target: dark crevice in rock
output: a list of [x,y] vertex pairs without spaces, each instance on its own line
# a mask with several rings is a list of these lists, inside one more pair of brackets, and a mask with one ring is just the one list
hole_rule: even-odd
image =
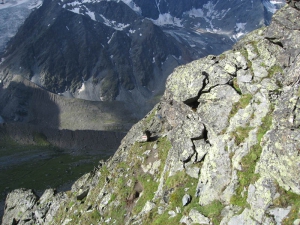
[[272,43],[281,47],[281,48],[285,48],[284,47],[281,41],[277,40],[276,38],[272,38],[266,37],[266,39]]
[[193,98],[185,100],[184,103],[185,104],[192,108],[194,112],[195,110],[196,112],[196,108],[197,109],[199,104],[198,100],[203,92],[203,91],[209,82],[208,76],[210,75],[206,72],[204,71],[203,70],[202,75],[205,76],[205,79],[203,79],[203,83],[202,87],[199,91],[197,96]]
[[[193,141],[194,140],[196,140],[192,138],[191,140],[193,145],[192,148],[194,152],[193,156],[194,155],[196,155],[196,160],[198,158],[198,154],[196,150],[196,147]],[[185,169],[185,164],[184,167]]]
[[[200,137],[191,138],[192,146],[192,150],[193,148],[194,153],[190,155],[190,157],[186,160],[182,162],[185,163],[189,162],[194,155],[196,156],[196,160],[197,160],[198,156],[198,152],[196,151],[196,147],[194,143],[194,141],[199,140],[203,140],[208,144],[211,146],[211,145],[208,139],[208,132],[204,124],[203,123],[204,128],[203,132]],[[207,154],[205,154],[200,161],[196,161],[199,162],[202,162],[204,159],[206,155]],[[185,164],[184,167],[185,169]]]
[[14,218],[11,225],[15,225],[19,224],[19,220],[17,220]]
[[188,159],[181,161],[183,162],[183,166],[185,169],[185,163],[187,163],[191,161],[192,157],[196,154],[196,158],[197,156],[197,152],[194,144],[191,138],[192,146],[193,153],[187,158]]
[[202,133],[204,141],[211,146],[211,143],[209,142],[208,135],[208,131],[205,125],[203,123],[204,128],[203,133]]

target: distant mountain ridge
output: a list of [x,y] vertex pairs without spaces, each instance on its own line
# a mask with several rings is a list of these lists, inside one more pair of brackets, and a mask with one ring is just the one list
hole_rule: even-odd
[[270,14],[277,9],[283,0],[278,1],[273,4],[269,1],[165,1],[99,1],[45,0],[42,6],[34,10],[8,45],[2,59],[0,66],[0,79],[3,83],[10,82],[13,76],[20,75],[50,92],[68,97],[72,97],[95,101],[121,101],[129,105],[137,116],[141,117],[158,101],[164,90],[165,80],[175,67],[186,63],[209,54],[218,54],[230,48],[241,35],[248,32],[256,27],[269,23]]

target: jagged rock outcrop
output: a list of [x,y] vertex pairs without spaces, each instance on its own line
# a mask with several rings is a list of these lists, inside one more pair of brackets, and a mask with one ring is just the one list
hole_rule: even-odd
[[[28,213],[39,208],[38,200],[22,215],[16,214],[19,210],[12,195],[8,196],[3,224],[10,224],[17,220],[21,224],[29,223],[42,224],[209,224],[298,224],[300,215],[300,185],[299,181],[300,167],[300,142],[300,108],[299,43],[300,9],[286,6],[275,14],[271,25],[253,32],[236,44],[234,49],[217,56],[209,56],[176,69],[168,79],[165,93],[162,99],[149,114],[132,128],[122,141],[121,145],[115,155],[97,169],[83,176],[60,202],[60,208],[56,211],[54,219],[48,219],[47,213],[42,223],[35,217],[24,217]],[[151,134],[147,142],[141,142],[141,135],[146,130]],[[184,196],[191,196],[190,202],[184,206],[182,202]],[[17,197],[26,196],[23,189]]]

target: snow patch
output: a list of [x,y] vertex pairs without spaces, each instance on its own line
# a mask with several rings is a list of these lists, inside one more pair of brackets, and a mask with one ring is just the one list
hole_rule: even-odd
[[79,10],[80,12],[80,8],[74,8],[69,11],[73,12],[77,14],[80,14]]
[[132,0],[121,0],[126,4],[132,9],[136,12],[140,14],[142,13],[142,12],[141,8],[136,5]]
[[196,9],[194,8],[189,11],[185,13],[191,17],[201,18],[204,17],[204,13],[202,9]]
[[80,93],[84,92],[86,88],[85,87],[85,83],[83,82],[81,87],[78,91],[78,93]]
[[169,13],[164,13],[166,14],[160,14],[158,19],[155,20],[151,19],[153,23],[159,26],[171,25],[179,27],[183,27],[181,19],[171,16]]
[[275,5],[276,4],[278,3],[273,4],[273,3],[267,0],[263,0],[262,2],[264,6],[267,10],[268,11],[272,13],[273,15],[277,10],[277,9]]
[[104,24],[110,27],[111,27],[116,30],[120,30],[120,31],[125,29],[126,28],[130,26],[130,24],[117,23],[116,21],[112,21],[106,18],[101,14],[102,15],[100,15],[103,20],[104,20]]
[[111,37],[108,41],[107,44],[111,44],[109,43],[111,42],[113,38],[115,33],[113,33]]
[[236,23],[235,29],[236,33],[237,34],[233,35],[233,37],[236,41],[237,40],[241,37],[246,34],[245,29],[245,27],[247,23]]
[[88,10],[86,14],[93,20],[96,21],[95,17],[95,13]]
[[[202,18],[210,25],[206,29],[207,32],[217,33],[221,30],[215,27],[214,26],[213,21],[216,20],[222,20],[231,9],[231,8],[220,10],[222,11],[216,10],[215,9],[215,8],[219,1],[218,0],[215,4],[211,1],[208,1],[207,3],[203,5],[203,8],[196,9],[194,8],[184,13],[190,17]],[[197,24],[195,28],[196,30],[197,28]],[[198,24],[199,26],[201,25],[199,24]]]
[[236,24],[235,28],[236,26],[235,30],[238,32],[239,31],[244,31],[245,29],[245,27],[247,23],[236,23]]

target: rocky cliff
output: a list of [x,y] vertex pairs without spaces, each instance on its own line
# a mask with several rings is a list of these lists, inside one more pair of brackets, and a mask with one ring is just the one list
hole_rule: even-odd
[[165,93],[162,99],[149,114],[132,128],[123,140],[118,150],[113,157],[76,181],[70,191],[60,194],[49,188],[40,198],[30,190],[21,189],[13,191],[7,196],[3,224],[168,224],[289,224],[300,224],[300,185],[299,181],[300,167],[300,45],[300,8],[297,4],[293,7],[285,6],[276,13],[270,26],[252,32],[235,45],[233,49],[218,56],[211,55],[176,69],[168,79]]

